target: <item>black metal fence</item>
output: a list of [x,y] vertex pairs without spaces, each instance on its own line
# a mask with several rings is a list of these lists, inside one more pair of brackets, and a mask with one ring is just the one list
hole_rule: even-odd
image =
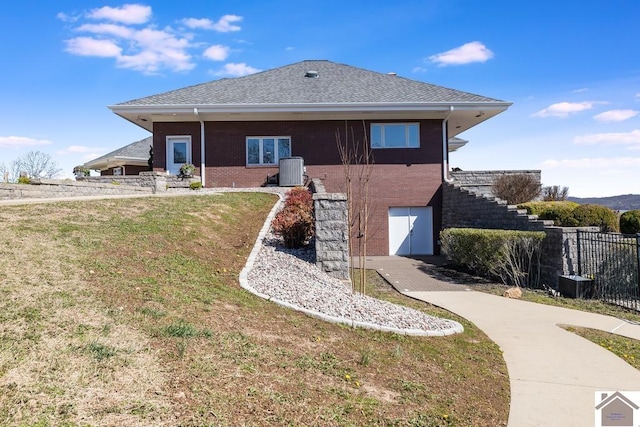
[[640,310],[640,235],[625,235],[617,233],[608,233],[584,231],[578,230],[577,237],[578,275],[593,279],[595,296],[601,300],[636,310]]

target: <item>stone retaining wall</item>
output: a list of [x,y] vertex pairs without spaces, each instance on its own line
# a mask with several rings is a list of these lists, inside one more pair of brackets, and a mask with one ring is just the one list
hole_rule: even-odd
[[348,211],[347,196],[342,193],[326,193],[322,181],[314,179],[311,184],[314,202],[315,228],[316,263],[319,268],[334,277],[342,279],[349,279],[349,246]]
[[67,180],[32,179],[30,184],[8,184],[0,183],[0,200],[27,199],[69,197],[113,195],[149,194],[153,192],[150,187],[145,187],[121,185],[115,185],[111,183],[96,183],[82,182]]
[[77,177],[77,182],[106,183],[119,183],[123,185],[149,187],[154,188],[156,192],[166,191],[167,188],[188,188],[192,182],[200,182],[201,178],[198,176],[187,178],[180,177],[173,175],[168,175],[162,172],[145,171],[140,173],[139,175],[105,176]]
[[552,221],[538,220],[535,215],[527,215],[525,210],[519,210],[514,206],[510,206],[494,197],[478,194],[468,190],[473,186],[462,186],[456,182],[443,184],[443,228],[459,227],[529,231],[544,231],[547,237],[543,240],[541,258],[540,282],[557,289],[560,275],[577,274],[577,230],[598,231],[598,227],[555,227]]
[[458,186],[474,193],[491,197],[493,196],[492,188],[493,184],[498,177],[505,175],[519,175],[524,174],[531,175],[539,182],[541,182],[541,170],[496,170],[494,171],[451,171],[450,174]]
[[532,216],[527,215],[525,210],[518,210],[516,206],[508,205],[503,201],[499,200],[492,196],[486,196],[470,191],[468,187],[460,186],[457,182],[452,183],[443,183],[443,213],[442,223],[443,228],[458,227],[503,229],[529,231],[543,231],[546,225],[553,225],[552,222],[538,220]]
[[578,268],[577,235],[577,231],[599,231],[599,227],[563,227],[549,226],[544,229],[546,236],[543,242],[541,261],[541,282],[557,289],[560,275],[573,275],[577,274]]

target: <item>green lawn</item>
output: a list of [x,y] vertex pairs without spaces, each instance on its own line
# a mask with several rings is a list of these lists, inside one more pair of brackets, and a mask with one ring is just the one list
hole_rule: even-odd
[[[276,198],[272,195],[231,193],[222,195],[92,201],[4,207],[0,216],[0,425],[18,426],[151,425],[270,425],[505,426],[509,409],[509,379],[499,348],[471,323],[452,316],[464,325],[465,333],[447,337],[412,337],[329,324],[257,298],[238,287],[238,275]],[[370,287],[376,296],[447,317],[452,314],[399,295],[373,276]]]

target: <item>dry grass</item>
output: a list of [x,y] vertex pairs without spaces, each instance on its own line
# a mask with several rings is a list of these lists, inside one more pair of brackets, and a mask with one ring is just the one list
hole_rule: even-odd
[[[467,331],[453,337],[410,337],[327,324],[258,299],[240,289],[236,280],[274,198],[264,194],[228,194],[216,196],[74,202],[3,208],[0,217],[0,425],[355,425],[494,426],[507,424],[509,387],[505,364],[496,345],[471,324],[460,319]],[[451,317],[448,313],[398,295],[373,277],[377,296]]]

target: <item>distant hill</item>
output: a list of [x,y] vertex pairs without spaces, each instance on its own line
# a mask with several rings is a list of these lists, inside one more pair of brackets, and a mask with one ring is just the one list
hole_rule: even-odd
[[583,204],[594,204],[603,205],[615,210],[635,210],[640,209],[640,195],[636,194],[629,194],[625,195],[595,198],[586,198],[568,197],[568,200]]

